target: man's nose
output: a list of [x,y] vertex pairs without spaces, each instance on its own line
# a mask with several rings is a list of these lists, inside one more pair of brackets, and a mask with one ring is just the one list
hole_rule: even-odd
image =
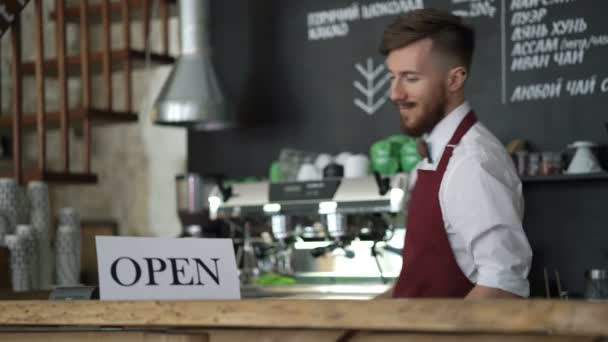
[[406,94],[405,91],[401,85],[395,80],[394,79],[392,83],[391,81],[390,97],[391,101],[403,100],[404,99]]

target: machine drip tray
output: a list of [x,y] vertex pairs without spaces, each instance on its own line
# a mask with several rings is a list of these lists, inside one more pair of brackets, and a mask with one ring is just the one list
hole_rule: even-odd
[[293,285],[271,285],[263,286],[247,285],[241,287],[241,295],[243,299],[252,298],[275,298],[298,299],[346,299],[365,300],[370,299],[386,291],[391,285],[373,284],[338,284],[328,285],[297,284]]

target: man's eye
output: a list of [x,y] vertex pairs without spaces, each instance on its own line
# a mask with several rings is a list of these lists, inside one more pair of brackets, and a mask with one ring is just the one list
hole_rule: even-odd
[[409,82],[414,82],[419,80],[420,79],[416,76],[408,76],[404,78]]

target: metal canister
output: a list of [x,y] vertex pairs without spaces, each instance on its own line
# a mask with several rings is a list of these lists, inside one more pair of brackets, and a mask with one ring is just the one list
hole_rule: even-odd
[[291,236],[292,232],[290,230],[288,217],[286,215],[278,214],[276,215],[272,215],[271,219],[272,233],[275,238],[279,240],[284,240]]
[[340,213],[331,213],[326,215],[327,219],[327,226],[328,232],[330,236],[337,239],[342,238],[346,236],[348,232],[347,220],[345,215]]
[[208,197],[215,184],[213,183],[204,182],[202,177],[195,173],[188,173],[175,176],[177,210],[181,212],[197,213],[209,208]]

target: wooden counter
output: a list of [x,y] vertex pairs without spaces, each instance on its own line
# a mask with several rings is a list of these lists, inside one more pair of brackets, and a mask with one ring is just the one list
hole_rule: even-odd
[[139,301],[135,302],[89,301],[0,301],[0,341],[102,341],[106,342],[127,341],[335,341],[348,329],[361,330],[350,341],[496,341],[569,341],[573,340],[592,341],[608,336],[608,303],[594,303],[577,301],[511,300],[474,301],[452,300],[383,300],[361,301],[325,300],[261,300],[232,301]]

